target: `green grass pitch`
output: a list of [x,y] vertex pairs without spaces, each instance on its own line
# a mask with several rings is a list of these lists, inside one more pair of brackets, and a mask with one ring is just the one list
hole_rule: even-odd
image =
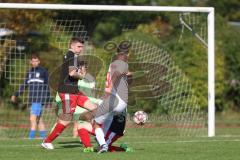
[[[95,153],[83,153],[83,149],[77,138],[64,138],[60,137],[54,142],[55,150],[45,150],[40,147],[41,140],[39,139],[34,140],[22,139],[0,139],[0,160],[100,160],[98,159],[105,160],[235,160],[239,159],[240,151],[240,136],[238,135],[240,128],[223,128],[221,129],[217,129],[218,134],[215,138],[201,137],[176,137],[146,136],[137,135],[136,133],[132,134],[135,130],[129,129],[124,138],[120,139],[116,144],[117,145],[124,142],[134,149],[134,152],[129,153],[121,152],[99,154]],[[231,133],[231,135],[224,134],[226,133]]]

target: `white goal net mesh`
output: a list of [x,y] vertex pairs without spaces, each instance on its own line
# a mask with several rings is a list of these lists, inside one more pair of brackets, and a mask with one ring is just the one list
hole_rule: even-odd
[[[191,13],[169,13],[123,12],[104,12],[102,10],[100,15],[95,11],[94,13],[99,17],[93,20],[93,26],[91,26],[91,19],[85,18],[89,15],[94,15],[89,11],[80,11],[76,12],[59,13],[57,17],[56,12],[39,23],[34,31],[41,34],[35,34],[36,37],[28,37],[24,39],[27,45],[19,43],[18,33],[14,31],[14,27],[9,27],[12,23],[3,18],[0,22],[0,70],[1,80],[4,85],[1,86],[3,101],[5,105],[1,105],[0,118],[0,133],[1,137],[16,138],[28,137],[29,127],[29,112],[31,104],[27,88],[23,94],[19,96],[20,100],[18,104],[12,104],[9,97],[20,88],[26,79],[26,73],[32,68],[29,64],[29,58],[35,48],[37,48],[41,59],[41,66],[48,68],[49,78],[50,95],[44,94],[46,100],[43,109],[42,116],[48,132],[56,121],[55,106],[55,98],[62,60],[69,47],[69,42],[72,37],[82,37],[86,42],[84,48],[84,59],[87,61],[88,71],[96,78],[97,90],[96,98],[100,98],[104,90],[105,81],[108,67],[116,51],[116,47],[121,43],[126,42],[130,44],[129,70],[133,73],[133,80],[129,87],[128,117],[126,129],[130,136],[198,136],[207,135],[207,53],[206,48],[207,30],[206,14],[197,13],[197,16]],[[149,118],[145,125],[141,126],[136,125],[132,120],[133,113],[139,110],[143,110],[148,113]],[[70,128],[63,136],[71,136],[72,132]],[[68,14],[74,15],[70,19]],[[41,40],[34,41],[37,38]],[[196,38],[201,41],[195,41]],[[80,12],[84,15],[84,19]],[[134,15],[138,15],[137,19]]]

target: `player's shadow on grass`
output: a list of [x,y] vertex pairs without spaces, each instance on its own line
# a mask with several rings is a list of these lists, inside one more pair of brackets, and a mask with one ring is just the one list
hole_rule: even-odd
[[79,141],[66,141],[64,142],[58,142],[58,144],[83,144]]
[[68,141],[66,142],[58,142],[58,144],[61,144],[60,148],[75,148],[82,147],[82,143],[78,141]]

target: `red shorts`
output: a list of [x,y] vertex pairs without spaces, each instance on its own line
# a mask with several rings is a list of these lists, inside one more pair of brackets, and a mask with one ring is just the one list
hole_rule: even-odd
[[61,97],[62,105],[63,113],[73,113],[75,110],[76,106],[78,106],[83,107],[85,102],[88,100],[88,97],[83,94],[80,92],[76,94],[63,93],[59,93],[60,99]]

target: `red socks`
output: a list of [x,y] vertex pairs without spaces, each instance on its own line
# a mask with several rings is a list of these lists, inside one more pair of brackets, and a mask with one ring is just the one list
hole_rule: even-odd
[[44,141],[46,143],[50,143],[59,136],[66,127],[67,126],[62,125],[64,124],[58,123],[57,123],[52,131],[47,137]]
[[82,128],[78,130],[78,134],[81,140],[81,141],[86,148],[88,147],[92,147],[89,133],[86,129]]
[[124,148],[119,147],[115,146],[109,146],[109,150],[108,148],[109,152],[125,152]]

